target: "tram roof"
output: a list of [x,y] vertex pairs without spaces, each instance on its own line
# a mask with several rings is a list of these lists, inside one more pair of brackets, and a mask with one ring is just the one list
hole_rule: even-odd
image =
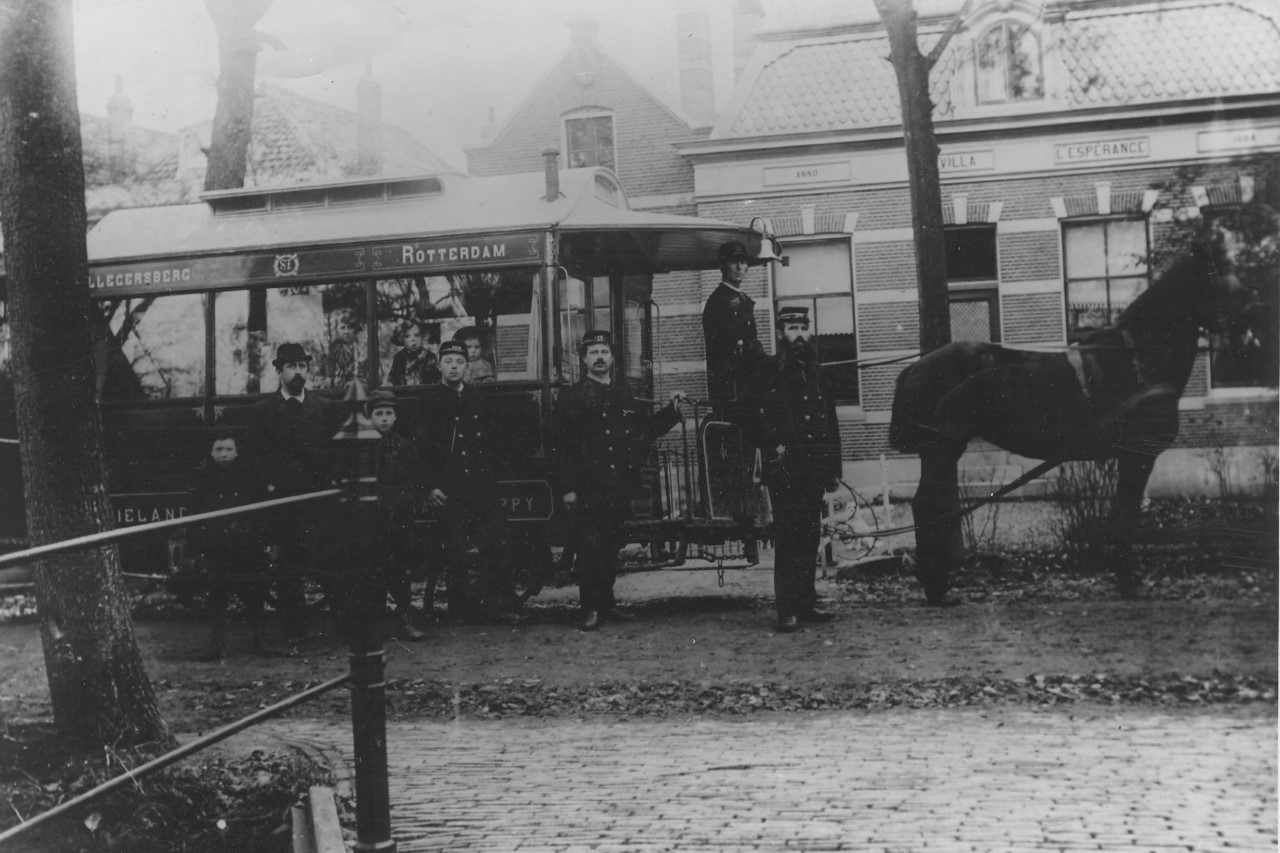
[[616,177],[606,168],[562,170],[559,175],[559,198],[549,201],[543,172],[490,177],[449,174],[207,193],[195,204],[117,210],[107,215],[88,233],[87,244],[90,267],[114,266],[125,262],[267,252],[376,242],[383,244],[424,239],[553,231],[563,235],[561,254],[572,253],[574,264],[599,275],[607,263],[633,273],[716,268],[718,245],[732,238],[756,247],[747,227],[726,221],[632,210]]

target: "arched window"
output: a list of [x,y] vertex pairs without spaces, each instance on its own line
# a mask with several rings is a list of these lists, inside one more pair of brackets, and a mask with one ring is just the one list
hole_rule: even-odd
[[981,105],[1036,100],[1043,98],[1044,88],[1039,38],[1027,26],[1013,21],[1003,21],[988,29],[975,43],[975,59],[977,103]]

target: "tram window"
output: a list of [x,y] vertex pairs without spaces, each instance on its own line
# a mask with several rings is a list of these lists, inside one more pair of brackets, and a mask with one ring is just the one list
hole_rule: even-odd
[[579,279],[570,277],[561,279],[559,285],[560,313],[561,364],[565,381],[577,381],[581,373],[578,346],[588,328],[587,317],[586,283]]
[[99,366],[99,380],[104,399],[170,399],[194,397],[203,394],[205,353],[204,340],[204,296],[200,294],[181,294],[168,296],[117,299],[99,303],[111,337],[105,362]]
[[[378,319],[378,348],[382,380],[393,385],[435,381],[431,366],[436,361],[441,341],[462,340],[470,346],[467,381],[475,382],[536,379],[539,362],[541,313],[535,302],[534,270],[510,270],[499,272],[462,273],[453,275],[383,280],[376,283]],[[423,355],[417,357],[427,368],[416,375],[398,366],[412,357],[408,351],[415,338],[420,339]]]
[[275,347],[286,342],[301,343],[312,357],[308,386],[317,389],[341,388],[358,375],[364,378],[367,347],[365,341],[365,286],[359,282],[330,285],[311,285],[266,289],[265,294],[265,328],[261,331],[262,353],[257,365],[260,376],[250,377],[249,336],[251,297],[250,291],[230,291],[217,294],[214,325],[216,362],[215,369],[217,394],[232,395],[275,391],[278,387],[276,372],[271,364]]

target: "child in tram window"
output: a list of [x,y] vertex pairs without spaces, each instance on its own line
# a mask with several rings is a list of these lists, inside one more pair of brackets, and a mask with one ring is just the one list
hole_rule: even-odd
[[389,384],[396,386],[413,385],[432,385],[440,381],[441,375],[436,354],[427,345],[428,330],[423,322],[416,320],[411,320],[403,327],[402,338],[404,345],[393,357],[388,379]]
[[[212,620],[211,653],[216,658],[225,657],[227,612],[230,596],[238,596],[252,630],[254,651],[259,654],[270,654],[276,651],[266,642],[264,630],[264,607],[269,581],[268,568],[260,528],[252,513],[199,523],[189,529],[187,538],[191,572],[207,593],[207,609]],[[257,470],[240,457],[241,441],[232,430],[220,430],[213,435],[208,454],[196,470],[190,505],[193,515],[267,500],[266,485],[258,475]]]
[[478,382],[493,381],[496,377],[493,366],[484,354],[484,337],[479,328],[472,326],[459,330],[454,336],[454,340],[461,342],[467,347],[467,362],[463,378],[464,382]]
[[382,520],[385,526],[387,548],[382,562],[388,590],[395,605],[395,630],[400,638],[414,641],[425,639],[426,635],[413,624],[412,593],[412,568],[417,550],[414,535],[414,515],[421,479],[417,451],[411,442],[395,430],[397,399],[391,391],[378,390],[372,393],[366,405],[367,415],[380,436],[376,470],[376,494]]

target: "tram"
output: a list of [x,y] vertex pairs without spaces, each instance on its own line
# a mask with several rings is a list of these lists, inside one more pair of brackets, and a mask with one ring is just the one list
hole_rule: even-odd
[[[88,235],[89,287],[103,327],[97,369],[116,526],[184,516],[191,473],[206,452],[213,428],[244,423],[247,409],[259,395],[277,390],[271,354],[280,342],[301,343],[312,357],[309,389],[338,400],[354,378],[411,397],[430,372],[396,376],[397,354],[406,349],[421,367],[444,339],[468,339],[474,385],[489,397],[501,435],[501,496],[513,528],[541,543],[557,540],[551,449],[557,390],[580,376],[577,343],[587,329],[610,329],[616,342],[617,373],[640,399],[654,402],[654,341],[662,313],[651,297],[655,273],[716,268],[718,245],[738,239],[755,255],[771,256],[775,243],[762,230],[726,222],[632,210],[616,175],[604,168],[560,170],[551,157],[544,172],[495,177],[442,174],[205,193],[197,204],[120,210],[107,215]],[[648,471],[644,493],[632,496],[631,541],[674,544],[679,559],[687,542],[719,541],[696,456],[696,421]],[[164,571],[166,543],[155,541],[125,547],[127,570]]]

